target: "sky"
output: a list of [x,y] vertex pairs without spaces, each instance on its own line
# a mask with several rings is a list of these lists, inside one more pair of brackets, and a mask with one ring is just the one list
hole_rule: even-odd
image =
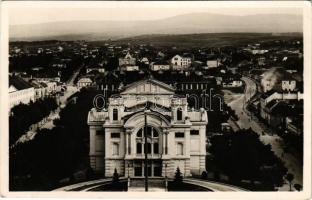
[[61,21],[99,20],[121,20],[125,21],[142,20],[153,20],[166,18],[183,14],[203,12],[219,14],[234,15],[272,14],[291,14],[302,15],[302,9],[297,5],[282,5],[278,4],[273,7],[264,2],[259,8],[259,5],[246,5],[249,3],[245,3],[242,5],[231,5],[227,2],[220,2],[216,3],[206,2],[179,2],[179,5],[175,2],[124,2],[117,1],[113,2],[103,2],[91,4],[71,2],[66,4],[40,4],[36,2],[23,4],[8,4],[9,25],[32,24]]

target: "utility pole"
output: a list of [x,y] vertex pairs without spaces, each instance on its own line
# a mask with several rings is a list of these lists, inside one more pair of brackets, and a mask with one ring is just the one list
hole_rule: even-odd
[[148,189],[148,168],[147,164],[148,166],[147,153],[148,153],[147,150],[147,114],[148,110],[145,110],[144,113],[145,122],[144,131],[144,138],[145,140],[144,145],[144,149],[145,157],[144,164],[145,180],[145,190],[147,193]]

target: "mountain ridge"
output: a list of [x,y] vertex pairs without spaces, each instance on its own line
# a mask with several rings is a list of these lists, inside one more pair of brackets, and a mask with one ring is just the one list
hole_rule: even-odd
[[94,40],[118,39],[142,35],[157,34],[184,34],[207,33],[226,33],[235,32],[239,33],[248,32],[269,33],[302,32],[303,28],[303,23],[302,16],[298,15],[278,14],[236,16],[206,13],[194,13],[186,14],[155,20],[146,20],[126,21],[120,20],[116,21],[112,20],[93,20],[67,21],[51,22],[38,24],[16,25],[11,25],[9,32],[11,41],[22,40],[52,39],[59,38],[61,41],[62,35],[75,35],[72,40],[79,40],[79,38],[90,40]]

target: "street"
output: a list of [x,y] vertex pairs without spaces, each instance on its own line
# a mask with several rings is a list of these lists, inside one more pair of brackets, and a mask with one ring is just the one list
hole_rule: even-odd
[[50,112],[49,116],[48,116],[37,123],[39,125],[35,128],[31,130],[30,130],[19,138],[11,147],[11,148],[18,144],[19,143],[23,143],[28,141],[34,139],[35,135],[37,134],[37,130],[40,129],[51,129],[54,127],[53,120],[59,118],[59,113],[61,110],[61,108],[65,107],[65,106],[67,102],[67,98],[71,96],[73,94],[79,90],[74,86],[67,86],[67,90],[63,93],[65,94],[59,98],[60,102],[59,107],[55,110]]
[[[288,172],[294,174],[294,179],[293,184],[297,183],[301,185],[303,184],[302,175],[302,166],[299,159],[289,153],[284,152],[283,147],[283,142],[281,138],[277,135],[271,132],[271,130],[266,127],[258,121],[255,117],[251,117],[251,113],[246,110],[246,103],[256,94],[257,90],[257,86],[255,82],[247,77],[242,78],[246,85],[245,93],[240,95],[236,95],[230,102],[226,102],[236,113],[239,119],[237,123],[241,129],[246,129],[250,128],[260,136],[260,140],[265,144],[270,144],[275,155],[279,157],[285,164],[285,166],[288,170]],[[279,188],[280,191],[285,191],[289,190],[289,186],[286,182],[283,187]]]

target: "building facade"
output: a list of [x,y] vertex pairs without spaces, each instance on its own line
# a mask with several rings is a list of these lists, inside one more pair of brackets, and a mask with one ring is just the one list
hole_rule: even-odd
[[88,124],[90,128],[90,164],[94,171],[98,173],[103,173],[107,177],[112,176],[115,168],[120,175],[135,177],[144,177],[145,135],[147,135],[148,175],[154,177],[162,177],[166,176],[173,177],[178,166],[184,176],[199,175],[205,170],[206,146],[206,127],[208,123],[207,112],[203,109],[196,110],[188,108],[187,99],[184,97],[175,95],[175,89],[167,84],[151,79],[146,79],[123,87],[119,95],[109,98],[109,104],[107,108],[98,110],[94,108],[89,112],[88,119]]
[[20,104],[28,104],[32,101],[33,103],[35,100],[35,89],[31,84],[19,77],[15,76],[9,76],[9,94],[10,108]]
[[81,88],[90,86],[94,83],[93,82],[90,78],[86,77],[83,77],[79,79],[77,83],[77,84],[78,89],[82,89]]
[[156,62],[152,62],[150,65],[150,69],[153,71],[158,71],[163,70],[161,71],[166,71],[170,70],[170,66],[168,62],[164,61],[158,61]]
[[171,60],[172,69],[175,70],[186,70],[190,67],[192,62],[192,58],[190,57],[184,57],[179,55],[175,55],[177,56],[174,56]]
[[119,66],[128,65],[136,65],[136,58],[132,57],[129,52],[124,56],[126,57],[120,58],[119,59]]

